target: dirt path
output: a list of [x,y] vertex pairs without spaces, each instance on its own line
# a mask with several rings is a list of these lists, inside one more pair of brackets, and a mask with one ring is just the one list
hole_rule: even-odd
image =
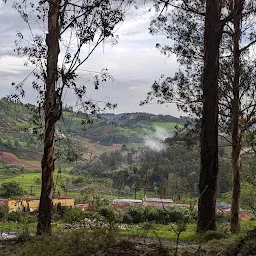
[[23,166],[28,169],[40,169],[40,162],[36,161],[34,161],[24,160],[19,158],[14,154],[9,152],[1,151],[0,152],[0,160],[5,162],[9,164]]

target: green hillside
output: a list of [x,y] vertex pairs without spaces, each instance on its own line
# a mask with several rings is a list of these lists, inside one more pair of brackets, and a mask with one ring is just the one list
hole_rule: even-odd
[[[38,197],[39,197],[41,189],[41,173],[28,173],[24,174],[21,174],[17,176],[4,179],[0,179],[0,185],[3,183],[8,183],[14,181],[20,184],[21,187],[24,192],[24,194],[32,195]],[[63,193],[65,189],[66,186],[71,187],[73,183],[73,182],[77,177],[77,176],[64,173],[60,175],[56,173],[54,173],[54,179],[55,187],[56,191],[60,191]]]
[[[56,135],[55,152],[58,157],[56,164],[57,169],[59,164],[63,168],[71,169],[76,161],[84,159],[90,160],[105,153],[121,149],[123,145],[133,149],[144,146],[145,138],[154,137],[157,130],[163,128],[165,132],[165,136],[171,135],[177,125],[181,126],[186,122],[186,118],[178,118],[170,116],[156,115],[145,113],[103,114],[98,116],[89,116],[81,112],[74,112],[68,107],[64,109],[63,118],[57,123],[56,130]],[[27,172],[39,172],[41,165],[42,154],[43,150],[42,133],[42,120],[36,118],[35,113],[36,107],[30,104],[16,103],[6,99],[0,99],[0,181],[8,178],[12,178],[16,175],[22,175]]]
[[[186,118],[178,118],[170,116],[156,115],[145,113],[126,113],[117,115],[111,114],[104,114],[100,116],[89,116],[81,112],[74,112],[67,108],[66,108],[63,114],[63,118],[57,123],[57,131],[62,134],[71,139],[77,137],[88,139],[95,143],[110,146],[114,144],[127,144],[142,143],[145,137],[154,134],[156,126],[166,129],[168,131],[173,131],[177,124],[182,125],[186,122]],[[0,149],[10,151],[19,151],[30,150],[38,152],[42,152],[42,145],[38,137],[42,132],[42,128],[35,122],[36,118],[33,114],[35,107],[29,104],[15,103],[1,98],[0,103],[0,130],[1,134],[0,141]],[[80,147],[83,145],[76,145]]]

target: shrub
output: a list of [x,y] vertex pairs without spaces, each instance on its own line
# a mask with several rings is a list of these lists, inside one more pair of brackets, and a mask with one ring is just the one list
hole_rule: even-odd
[[106,207],[102,207],[104,208],[101,208],[99,212],[101,216],[102,216],[108,220],[109,221],[115,221],[115,222],[119,221],[119,216],[118,212],[112,209],[113,208]]
[[22,195],[23,193],[21,185],[15,181],[10,181],[12,182],[8,182],[2,183],[0,190],[1,188],[1,193],[3,197],[9,198],[10,197]]
[[118,225],[116,224],[120,223],[122,218],[120,212],[116,211],[109,207],[103,207],[105,208],[101,208],[99,212],[104,218],[105,219],[104,223],[107,224],[108,229],[109,231],[113,231],[118,229]]
[[134,223],[133,222],[133,219],[131,215],[129,213],[125,212],[123,214],[123,223],[130,224]]
[[217,222],[222,223],[229,223],[230,221],[230,217],[231,219],[230,214],[224,214],[219,212],[216,214],[216,218]]
[[85,214],[85,218],[92,220],[96,219],[99,220],[101,216],[100,215],[98,212],[89,211],[85,211],[84,214]]
[[22,214],[18,212],[10,212],[8,215],[7,219],[8,221],[17,222],[21,222],[21,220]]
[[159,208],[149,207],[132,207],[127,209],[124,213],[123,218],[123,222],[126,223],[133,223],[135,224],[147,221],[153,222],[161,224],[168,224],[172,222],[178,222],[182,221],[187,223],[194,219],[194,215],[190,213],[188,209],[180,207],[168,207],[164,208],[160,207]]
[[78,185],[84,182],[84,178],[80,176],[72,179],[72,183],[75,185]]
[[84,220],[85,216],[85,212],[77,208],[69,208],[64,214],[64,219],[69,223],[76,222],[80,222],[78,221]]
[[159,218],[157,208],[149,207],[145,207],[144,213],[145,215],[145,220],[148,221],[153,222],[157,222],[155,221]]
[[6,219],[8,215],[9,210],[8,207],[0,207],[0,219]]
[[179,207],[169,207],[165,208],[158,208],[158,217],[161,224],[168,224],[172,222],[178,222],[182,220],[182,221],[189,222],[189,221],[191,218],[191,216],[189,210],[185,208]]
[[142,207],[130,207],[132,208],[128,208],[126,212],[132,219],[132,223],[136,224],[139,223],[140,223],[145,221],[145,217],[144,208]]
[[58,205],[53,207],[54,212],[57,212],[60,216],[64,216],[70,209],[70,207],[68,206],[64,206],[57,204]]
[[204,240],[202,241],[218,240],[219,240],[227,238],[227,234],[223,232],[210,230],[208,231],[204,234],[202,239]]

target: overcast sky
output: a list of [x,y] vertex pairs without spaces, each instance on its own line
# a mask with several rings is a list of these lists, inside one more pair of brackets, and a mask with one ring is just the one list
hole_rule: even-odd
[[[139,106],[139,102],[145,99],[146,95],[154,81],[159,79],[162,74],[169,75],[173,75],[178,68],[178,66],[174,56],[168,58],[160,53],[155,47],[156,43],[167,43],[166,39],[161,36],[153,36],[148,33],[149,23],[155,13],[148,11],[148,7],[140,7],[140,10],[130,9],[126,19],[116,33],[119,37],[118,45],[113,46],[106,44],[98,48],[91,57],[89,61],[81,67],[81,69],[95,71],[100,71],[104,68],[108,68],[109,71],[114,78],[113,82],[105,84],[97,91],[91,89],[88,84],[88,97],[99,100],[108,99],[112,102],[119,104],[114,113],[131,112],[147,112],[157,114],[169,114],[175,116],[183,115],[183,113],[178,111],[174,104],[163,105],[151,104],[141,107]],[[0,78],[1,84],[0,97],[6,96],[12,91],[11,84],[13,82],[19,83],[31,72],[32,67],[24,67],[24,59],[17,57],[13,50],[17,32],[21,31],[26,34],[27,27],[16,12],[10,5],[3,4],[1,0],[0,5],[0,32],[1,36],[0,45]],[[36,93],[30,88],[31,80],[28,79],[25,84],[26,94],[26,100],[35,104]],[[65,95],[65,101],[70,105],[75,105],[76,99],[69,91]],[[80,79],[87,81],[88,73],[84,71],[79,71]]]

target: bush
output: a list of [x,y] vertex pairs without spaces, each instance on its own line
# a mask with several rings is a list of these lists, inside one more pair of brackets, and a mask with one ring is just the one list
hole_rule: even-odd
[[101,208],[99,212],[104,218],[105,219],[104,223],[107,224],[109,231],[117,230],[118,229],[118,225],[116,224],[120,223],[122,218],[120,212],[116,211],[109,207],[103,207],[105,208]]
[[153,222],[157,222],[155,221],[159,218],[157,208],[150,207],[146,207],[144,211],[145,217],[145,221]]
[[216,218],[217,222],[222,223],[228,223],[230,222],[230,218],[231,218],[230,214],[224,214],[219,212],[217,213],[216,214]]
[[15,181],[10,181],[12,182],[8,182],[2,183],[2,184],[0,188],[2,196],[7,198],[15,196],[19,196],[23,194],[23,191],[21,185]]
[[8,221],[17,222],[21,222],[21,220],[22,214],[18,212],[10,212],[8,215],[7,219]]
[[99,214],[100,212],[100,215],[104,217],[108,222],[113,222],[118,223],[122,222],[123,218],[123,215],[118,211],[112,209],[114,208],[107,207],[103,207],[105,208],[101,208]]
[[256,245],[255,241],[256,233],[256,228],[252,229],[253,230],[248,231],[246,235],[243,235],[234,241],[232,243],[227,249],[226,254],[227,256],[240,255],[256,255]]
[[130,224],[134,223],[133,222],[133,219],[129,213],[125,212],[123,214],[123,223]]
[[78,185],[84,182],[84,178],[80,176],[72,179],[72,183],[75,185]]
[[227,234],[223,232],[210,230],[206,232],[205,231],[205,235],[204,233],[202,240],[206,242],[212,240],[219,240],[227,238]]
[[37,217],[35,213],[31,213],[27,212],[25,213],[23,213],[24,218],[23,221],[25,221],[27,223],[36,223],[37,221]]
[[132,219],[132,223],[137,224],[145,221],[145,215],[144,208],[142,207],[130,207],[132,208],[128,208],[126,212],[131,218]]
[[102,207],[104,208],[101,208],[99,212],[101,216],[102,216],[109,221],[118,221],[118,215],[117,211],[116,211],[111,208],[107,207]]
[[84,214],[85,214],[85,218],[92,220],[97,219],[98,221],[101,217],[99,213],[97,212],[89,211],[85,211]]
[[63,206],[60,204],[56,204],[58,205],[53,207],[53,211],[57,213],[61,216],[63,217],[70,209],[70,207],[68,206]]
[[132,207],[127,209],[124,213],[123,218],[123,222],[126,223],[133,223],[135,224],[147,221],[162,224],[168,224],[172,222],[179,222],[181,221],[188,222],[195,218],[193,214],[192,216],[190,212],[188,209],[180,207],[168,207],[164,208],[160,207],[159,208],[151,207]]
[[77,208],[69,208],[64,214],[64,218],[68,223],[77,222],[81,221],[85,219],[85,212]]
[[168,224],[172,222],[178,222],[182,220],[182,221],[189,222],[192,216],[191,215],[188,209],[180,207],[168,207],[166,208],[159,208],[157,209],[158,223],[164,224]]
[[8,207],[0,207],[0,219],[6,219],[8,215],[9,210]]

